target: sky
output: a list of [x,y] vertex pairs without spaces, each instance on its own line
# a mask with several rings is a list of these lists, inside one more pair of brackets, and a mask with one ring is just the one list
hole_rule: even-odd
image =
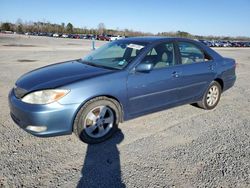
[[99,23],[103,22],[108,29],[124,29],[126,28],[138,31],[157,33],[160,32],[181,31],[185,31],[197,35],[237,36],[245,36],[250,37],[250,0],[111,0],[107,1],[101,0],[93,0],[89,1],[81,0],[0,0],[0,22],[8,21],[14,23],[19,18],[25,21],[43,21],[61,24],[62,22],[66,23],[70,22],[76,27],[96,28]]

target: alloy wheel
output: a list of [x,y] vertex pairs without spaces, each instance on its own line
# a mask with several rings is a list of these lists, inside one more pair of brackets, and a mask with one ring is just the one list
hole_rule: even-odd
[[208,90],[206,101],[207,99],[207,105],[210,106],[214,106],[217,102],[219,98],[219,90],[218,86],[214,85],[211,87],[210,86],[209,92]]
[[89,136],[93,138],[98,138],[102,137],[108,133],[112,128],[114,123],[115,117],[114,119],[114,114],[112,110],[112,109],[107,106],[98,106],[89,111],[84,121],[84,127],[85,131],[88,135]]

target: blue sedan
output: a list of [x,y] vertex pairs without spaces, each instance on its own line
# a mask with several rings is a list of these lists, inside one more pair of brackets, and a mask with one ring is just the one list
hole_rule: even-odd
[[52,136],[75,133],[83,141],[87,143],[99,143],[112,136],[118,128],[119,123],[133,118],[179,105],[196,103],[200,107],[207,110],[214,109],[220,100],[221,93],[234,85],[236,78],[235,72],[236,64],[234,59],[224,58],[213,50],[198,41],[180,38],[146,37],[136,37],[123,39],[108,43],[81,59],[74,60],[55,64],[37,69],[27,73],[17,80],[15,87],[9,92],[9,100],[10,114],[15,123],[28,132],[37,136]]

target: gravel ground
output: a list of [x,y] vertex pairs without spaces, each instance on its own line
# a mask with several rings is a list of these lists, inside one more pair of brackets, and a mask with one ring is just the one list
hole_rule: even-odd
[[[223,94],[220,102],[216,109],[211,111],[205,111],[190,105],[186,105],[163,111],[142,117],[120,124],[120,131],[111,139],[103,143],[95,145],[87,145],[79,141],[75,134],[51,138],[37,138],[25,132],[16,126],[10,119],[7,98],[8,92],[13,86],[17,78],[24,73],[35,68],[61,61],[79,58],[91,50],[91,41],[85,40],[58,39],[42,37],[35,37],[8,35],[0,34],[0,102],[1,106],[0,119],[0,187],[116,187],[250,187],[250,84],[249,80],[250,70],[250,48],[242,49],[238,48],[234,49],[230,48],[215,49],[224,56],[235,58],[238,62],[237,69],[237,81],[234,87]],[[103,43],[97,42],[97,47]]]

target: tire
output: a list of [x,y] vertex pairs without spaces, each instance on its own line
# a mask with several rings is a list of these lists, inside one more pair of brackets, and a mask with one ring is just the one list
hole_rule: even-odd
[[109,138],[118,130],[120,106],[118,102],[112,99],[105,97],[98,97],[93,99],[92,99],[84,104],[79,111],[76,116],[74,123],[74,133],[84,142],[90,144],[94,144],[102,142]]
[[222,93],[221,85],[217,82],[215,81],[211,82],[211,83],[203,96],[202,101],[200,101],[196,104],[200,107],[207,110],[211,110],[215,108],[219,102],[221,95],[221,91]]

